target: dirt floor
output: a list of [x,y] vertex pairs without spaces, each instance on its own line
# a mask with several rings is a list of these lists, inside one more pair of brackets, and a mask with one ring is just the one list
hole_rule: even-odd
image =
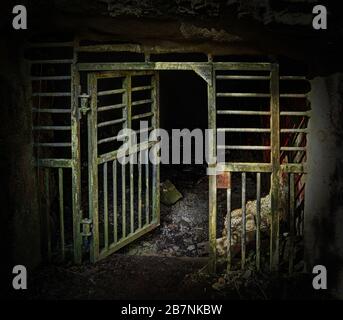
[[[208,256],[208,177],[206,174],[206,167],[200,165],[196,166],[172,166],[163,166],[161,172],[161,182],[167,179],[174,184],[177,190],[182,194],[182,198],[177,202],[170,206],[161,203],[161,223],[160,227],[121,250],[120,252],[131,255],[149,255],[185,257],[201,257]],[[224,225],[224,218],[226,214],[226,193],[222,190],[218,190],[218,208],[217,231],[217,237],[221,237],[222,232]],[[232,209],[240,208],[241,202],[241,183],[235,178],[233,184],[234,188],[232,194]],[[249,175],[247,178],[247,198],[252,200],[255,195],[255,182]]]
[[188,298],[195,297],[199,298],[207,296],[203,289],[191,287],[189,291],[185,280],[187,275],[200,269],[206,262],[202,259],[155,257],[147,257],[120,255],[113,254],[108,258],[93,265],[90,264],[79,267],[75,266],[71,267],[47,267],[40,270],[34,278],[31,285],[33,289],[32,298],[55,299],[159,299],[162,297],[166,299]]
[[[252,299],[256,300],[275,299],[322,299],[326,297],[313,290],[311,277],[302,273],[297,273],[291,276],[281,274],[277,276],[265,272],[256,274],[253,263],[247,262],[247,268],[244,272],[235,271],[228,274],[224,272],[225,265],[218,263],[218,272],[216,276],[210,276],[205,272],[208,259],[203,244],[207,242],[208,236],[208,180],[206,175],[205,168],[183,167],[176,170],[170,168],[162,173],[161,180],[167,178],[173,182],[182,195],[182,199],[171,206],[161,205],[161,226],[157,229],[118,252],[94,264],[85,264],[81,266],[65,265],[46,266],[39,269],[29,279],[29,289],[24,298],[33,299],[116,299],[147,299],[151,300],[162,299]],[[223,225],[225,210],[225,194],[218,193],[218,235]],[[233,194],[233,208],[239,207],[240,200],[239,182]],[[247,182],[253,191],[254,181],[247,176]]]
[[147,256],[131,256],[119,254],[114,254],[109,257],[93,265],[89,264],[81,266],[47,266],[40,269],[30,278],[26,294],[23,298],[27,299],[60,300],[74,299],[79,300],[123,300],[128,299],[151,300],[218,299],[241,300],[252,299],[256,300],[277,299],[323,299],[327,298],[311,288],[312,278],[305,274],[297,274],[290,277],[281,275],[277,277],[270,274],[258,274],[250,270],[243,272],[233,272],[229,274],[219,274],[215,276],[210,276],[206,273],[200,271],[206,263],[206,258],[190,258]]

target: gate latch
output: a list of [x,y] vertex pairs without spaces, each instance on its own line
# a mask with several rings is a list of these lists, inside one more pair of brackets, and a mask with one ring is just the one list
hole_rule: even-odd
[[87,113],[90,109],[89,104],[89,100],[90,96],[89,95],[84,93],[84,94],[79,95],[81,101],[81,105],[79,109],[82,115],[86,115]]
[[92,220],[87,218],[83,219],[82,219],[81,223],[82,227],[82,229],[81,235],[84,237],[90,237],[92,234],[91,228],[92,226]]

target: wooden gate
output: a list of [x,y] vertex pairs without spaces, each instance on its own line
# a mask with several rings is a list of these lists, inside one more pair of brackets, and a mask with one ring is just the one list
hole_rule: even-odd
[[[96,261],[121,248],[159,225],[159,166],[146,161],[148,152],[157,157],[156,141],[139,140],[133,143],[130,139],[130,148],[123,153],[120,129],[128,128],[137,133],[148,133],[159,126],[158,71],[163,70],[193,70],[207,82],[208,94],[208,127],[213,130],[209,140],[209,169],[214,169],[209,177],[209,236],[210,248],[209,271],[216,271],[217,201],[218,189],[224,186],[227,198],[227,213],[233,208],[231,200],[234,190],[234,175],[241,175],[242,222],[241,231],[241,267],[245,268],[247,239],[246,228],[247,177],[256,176],[256,267],[260,267],[261,249],[260,218],[262,190],[261,181],[264,174],[270,182],[271,212],[270,235],[270,266],[273,271],[279,268],[280,215],[287,210],[290,244],[293,249],[296,235],[301,233],[301,222],[295,210],[303,203],[303,177],[306,170],[306,138],[309,113],[306,103],[306,95],[298,92],[282,92],[279,85],[284,81],[306,81],[301,76],[279,76],[278,64],[264,63],[214,62],[210,54],[207,62],[167,62],[79,63],[74,47],[82,51],[74,42],[52,45],[70,48],[70,55],[59,60],[41,60],[31,61],[33,126],[36,163],[40,173],[38,181],[45,186],[42,203],[47,253],[51,256],[51,240],[55,241],[63,259],[68,252],[72,253],[74,262],[81,263],[83,254],[89,247],[91,261]],[[228,236],[227,254],[228,270],[232,268],[232,247]],[[217,132],[224,132],[228,138],[224,146],[216,138]],[[141,129],[136,124],[141,120],[148,120],[148,128]],[[124,163],[121,159],[136,156],[137,163]],[[256,121],[249,122],[250,117],[259,117],[262,126],[256,128]],[[226,159],[218,164],[217,157],[223,151]],[[222,186],[217,180],[223,173],[227,176]],[[230,213],[227,220],[227,231],[231,232]],[[290,253],[289,265],[291,270],[293,266],[293,257]],[[291,98],[292,107],[283,101]],[[52,215],[53,207],[59,214]],[[251,157],[251,152],[260,153]],[[288,190],[286,200],[284,189]],[[287,128],[286,123],[294,125]],[[254,137],[246,139],[249,134]]]
[[[148,136],[153,129],[158,128],[158,73],[151,71],[135,71],[121,72],[113,72],[88,73],[88,84],[90,104],[90,109],[88,113],[88,166],[89,178],[88,182],[89,198],[89,220],[92,225],[91,250],[91,261],[96,261],[105,257],[157,227],[160,223],[159,204],[159,166],[149,161],[149,157],[157,156],[156,141],[149,141]],[[137,140],[122,133],[122,129],[131,129],[136,136]],[[146,127],[140,128],[140,121],[146,121]]]
[[[248,235],[247,230],[247,176],[255,181],[255,203],[249,202],[250,206],[254,204],[253,212],[254,236],[255,247],[254,251],[256,268],[261,268],[261,176],[266,175],[268,194],[270,218],[266,223],[269,231],[269,248],[270,270],[275,271],[279,269],[280,261],[280,225],[282,218],[286,225],[289,248],[288,258],[289,262],[289,271],[293,270],[295,238],[298,234],[295,227],[296,219],[295,214],[297,203],[303,196],[303,175],[306,171],[306,127],[309,114],[305,93],[289,92],[283,86],[280,94],[280,84],[284,81],[307,81],[303,76],[279,76],[279,64],[263,63],[216,63],[214,67],[214,87],[209,93],[209,125],[216,133],[225,135],[225,143],[221,144],[217,136],[217,161],[211,165],[217,168],[216,174],[210,177],[210,246],[211,250],[210,271],[216,271],[216,252],[217,194],[219,188],[226,188],[226,218],[227,242],[226,247],[227,269],[231,271],[233,264],[233,233],[238,233],[240,257],[240,266],[243,270],[246,265]],[[237,178],[234,185],[233,175],[240,176],[241,201],[239,231],[235,230],[235,224],[232,220],[232,202],[233,190],[237,189]],[[261,120],[258,128],[257,121],[248,121],[253,117],[257,117]],[[220,153],[224,159],[219,163],[218,158]],[[302,180],[302,188],[297,184]],[[292,128],[286,125],[292,123]]]

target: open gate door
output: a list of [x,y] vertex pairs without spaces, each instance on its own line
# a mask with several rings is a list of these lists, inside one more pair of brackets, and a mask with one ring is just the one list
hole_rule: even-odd
[[[88,73],[88,84],[90,99],[90,109],[88,115],[88,164],[89,218],[93,225],[90,257],[92,262],[99,260],[118,250],[143,235],[157,227],[160,223],[159,202],[159,165],[149,161],[149,157],[157,157],[158,148],[154,147],[158,141],[148,141],[149,133],[154,129],[159,127],[158,73],[153,71],[116,71],[112,72]],[[126,129],[132,129],[137,139],[125,138],[120,131]],[[125,149],[124,144],[130,147]]]

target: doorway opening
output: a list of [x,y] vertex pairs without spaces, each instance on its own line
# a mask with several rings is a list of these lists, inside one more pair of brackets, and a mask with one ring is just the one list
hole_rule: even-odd
[[[169,164],[160,164],[160,190],[161,194],[160,215],[160,227],[123,249],[122,252],[127,254],[173,256],[198,257],[208,256],[208,177],[206,172],[207,166],[205,159],[205,131],[208,127],[207,83],[193,71],[163,71],[159,71],[160,105],[160,128],[168,131],[169,141]],[[195,160],[194,139],[192,137],[192,146],[191,157],[183,164],[183,143],[182,132],[193,132],[193,130],[201,130],[203,137],[202,161]],[[172,164],[173,140],[173,131],[175,135],[174,142],[180,142],[180,164]],[[218,232],[223,226],[222,222],[218,226]]]

